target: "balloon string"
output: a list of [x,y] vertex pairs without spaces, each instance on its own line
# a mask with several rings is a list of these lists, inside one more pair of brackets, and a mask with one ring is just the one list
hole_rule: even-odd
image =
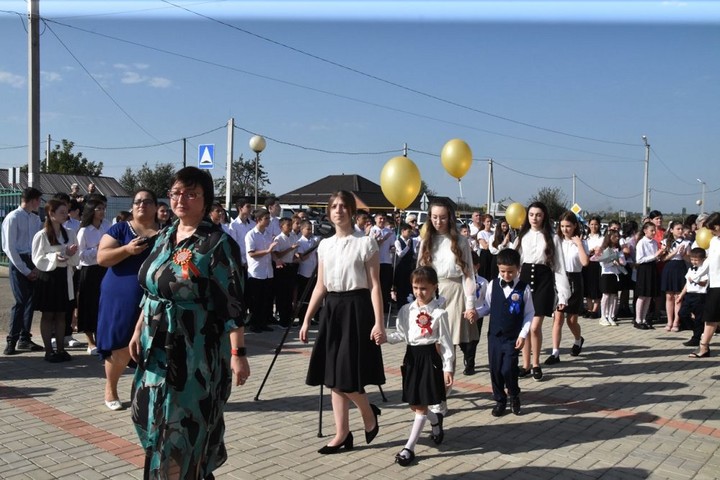
[[462,188],[461,179],[458,179],[458,183],[459,187],[460,197],[461,199],[465,197],[463,197],[463,192]]

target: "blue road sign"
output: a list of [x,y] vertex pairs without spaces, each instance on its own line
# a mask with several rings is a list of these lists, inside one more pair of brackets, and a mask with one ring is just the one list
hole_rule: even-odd
[[200,144],[198,152],[198,168],[203,169],[214,169],[214,144]]

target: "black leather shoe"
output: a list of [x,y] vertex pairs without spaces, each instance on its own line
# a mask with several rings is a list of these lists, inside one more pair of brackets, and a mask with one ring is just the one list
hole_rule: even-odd
[[512,412],[516,415],[520,415],[521,413],[521,404],[519,396],[514,396],[516,397],[511,397],[511,408]]
[[532,375],[534,380],[537,381],[541,381],[543,378],[543,374],[542,370],[540,366],[538,366],[532,368]]
[[463,374],[467,376],[470,376],[476,374],[476,371],[474,366],[466,366],[463,371]]
[[43,351],[44,349],[43,347],[35,343],[31,340],[20,340],[17,344],[17,349],[20,350],[39,351]]
[[691,339],[683,343],[683,345],[686,346],[690,347],[691,346],[699,346],[700,343],[699,340]]
[[13,342],[8,342],[3,352],[4,355],[13,355],[17,353],[16,348],[16,344]]
[[584,339],[581,335],[580,344],[580,345],[573,344],[572,348],[571,349],[571,356],[577,356],[581,353],[583,344],[584,344]]
[[379,431],[379,425],[378,418],[381,414],[381,410],[374,404],[369,404],[372,410],[375,417],[375,426],[371,431],[365,431],[366,444],[370,444],[377,435]]
[[519,367],[518,373],[518,377],[521,378],[527,377],[531,372],[529,369],[526,369],[522,367]]
[[443,426],[444,416],[438,412],[436,415],[438,420],[438,424],[431,424],[432,428],[438,427],[439,431],[437,434],[431,433],[431,438],[433,442],[437,445],[442,444],[444,437],[444,431]]
[[339,453],[340,449],[344,447],[346,451],[353,450],[353,437],[352,432],[349,432],[345,439],[341,444],[333,446],[327,445],[318,450],[318,453],[323,454],[332,454]]
[[506,410],[506,404],[507,403],[498,401],[491,411],[492,416],[497,417],[499,417],[505,414]]
[[415,455],[413,451],[406,448],[403,448],[400,453],[395,456],[395,462],[404,467],[409,465],[414,459]]
[[561,362],[559,356],[551,355],[545,360],[544,364],[549,365],[554,365]]

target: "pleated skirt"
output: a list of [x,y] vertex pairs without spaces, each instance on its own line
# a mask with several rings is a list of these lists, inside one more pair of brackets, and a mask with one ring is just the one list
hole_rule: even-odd
[[650,262],[646,263],[636,264],[636,274],[635,297],[656,297],[659,293],[659,287],[657,267],[656,262]]
[[661,278],[661,291],[666,292],[681,292],[685,285],[686,281],[685,274],[686,276],[688,268],[684,260],[671,260],[666,263],[662,271]]
[[306,381],[307,385],[322,385],[348,393],[358,392],[363,394],[365,385],[381,385],[385,383],[385,379],[381,349],[369,338],[374,324],[374,314],[369,290],[362,289],[346,292],[328,292],[325,303],[321,313],[318,334],[311,356]]
[[403,389],[402,400],[411,405],[435,405],[446,399],[442,361],[435,344],[429,345],[408,345],[406,351],[401,368]]

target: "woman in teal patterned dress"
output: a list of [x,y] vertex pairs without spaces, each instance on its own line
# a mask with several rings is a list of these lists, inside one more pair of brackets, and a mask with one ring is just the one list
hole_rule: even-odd
[[141,315],[130,344],[131,354],[138,364],[133,385],[132,418],[146,454],[145,478],[180,479],[214,479],[212,472],[226,461],[227,455],[223,440],[224,431],[223,410],[230,394],[232,379],[236,385],[243,385],[250,373],[244,346],[241,261],[237,244],[206,217],[214,198],[211,176],[193,166],[177,171],[168,194],[177,220],[159,234],[153,250],[141,268],[139,278],[144,290]]

